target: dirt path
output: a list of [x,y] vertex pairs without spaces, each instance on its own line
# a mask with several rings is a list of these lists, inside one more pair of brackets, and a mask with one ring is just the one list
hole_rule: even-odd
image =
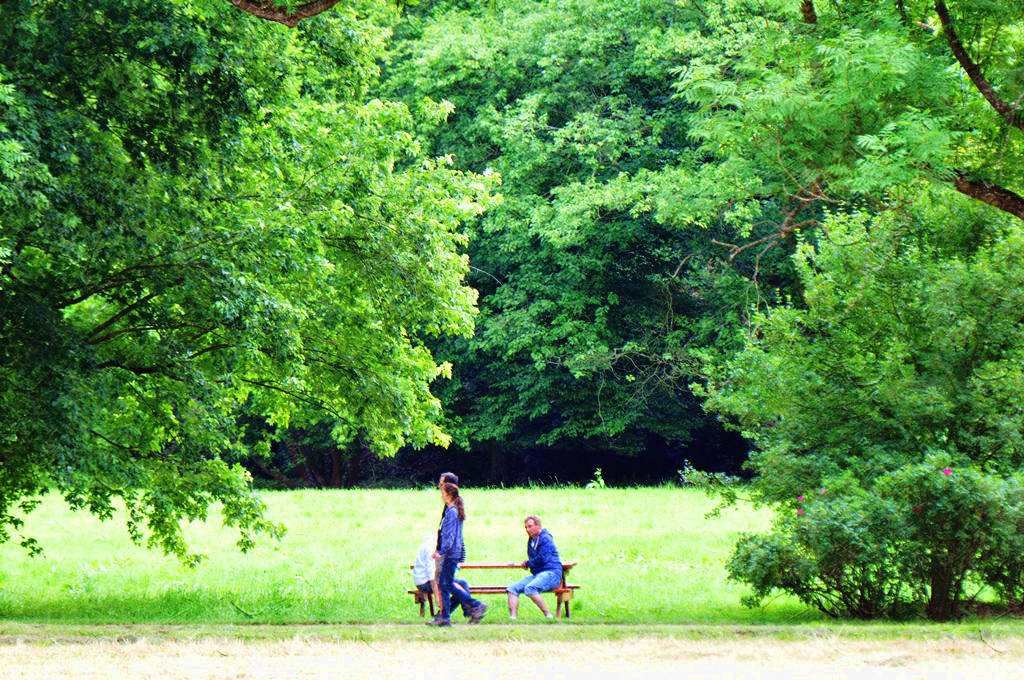
[[551,679],[603,676],[632,678],[747,679],[797,680],[824,678],[843,680],[906,680],[950,678],[1024,679],[1024,637],[1003,637],[988,641],[977,639],[862,641],[825,637],[807,640],[691,640],[642,638],[614,641],[526,642],[522,641],[456,642],[330,642],[301,639],[271,642],[208,639],[199,641],[63,642],[16,642],[0,646],[0,679],[74,678],[80,680],[119,678],[176,678],[192,680],[364,678],[375,680],[394,678],[435,678],[443,680],[546,678]]

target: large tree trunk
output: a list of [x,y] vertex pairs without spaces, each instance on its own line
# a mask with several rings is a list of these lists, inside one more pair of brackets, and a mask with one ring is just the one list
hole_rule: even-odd
[[339,450],[336,445],[332,445],[328,452],[331,466],[330,485],[333,488],[341,488],[342,484],[342,476],[341,472],[342,466],[342,458]]
[[494,444],[490,449],[490,480],[499,480],[502,484],[508,481],[507,456],[506,452],[500,444]]
[[929,620],[944,621],[949,620],[953,615],[953,577],[952,570],[948,564],[942,564],[937,558],[933,558],[930,579],[930,589],[929,600],[926,607],[926,615]]
[[294,482],[284,475],[275,467],[269,466],[257,456],[253,456],[248,461],[257,468],[261,472],[269,477],[278,481],[285,485],[286,488],[291,489],[295,488]]

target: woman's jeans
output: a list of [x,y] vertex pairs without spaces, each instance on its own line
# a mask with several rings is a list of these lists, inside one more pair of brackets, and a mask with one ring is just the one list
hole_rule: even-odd
[[465,584],[466,590],[455,587],[454,580],[454,573],[458,565],[457,558],[446,556],[442,563],[438,584],[441,596],[441,616],[449,619],[452,607],[451,602],[454,597],[457,606],[462,606],[464,613],[471,613],[473,609],[482,603],[472,598],[468,591],[468,585],[463,580],[460,585]]

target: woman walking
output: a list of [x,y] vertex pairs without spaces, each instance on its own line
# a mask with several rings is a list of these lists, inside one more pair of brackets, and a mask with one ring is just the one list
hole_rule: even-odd
[[445,508],[441,524],[437,551],[433,557],[442,559],[438,584],[441,595],[441,610],[438,616],[426,625],[451,626],[451,599],[454,597],[464,610],[470,612],[470,623],[474,624],[480,621],[487,609],[487,605],[474,599],[470,595],[455,587],[453,579],[458,563],[465,560],[465,553],[463,539],[464,506],[457,486],[447,482],[440,485],[441,495]]

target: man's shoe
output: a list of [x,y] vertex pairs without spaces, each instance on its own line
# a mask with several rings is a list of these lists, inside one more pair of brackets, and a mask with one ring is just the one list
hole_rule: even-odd
[[445,627],[450,627],[452,624],[450,618],[439,616],[428,622],[424,625],[432,626]]
[[488,606],[484,603],[482,603],[474,608],[471,613],[470,624],[476,624],[482,619],[485,614]]

